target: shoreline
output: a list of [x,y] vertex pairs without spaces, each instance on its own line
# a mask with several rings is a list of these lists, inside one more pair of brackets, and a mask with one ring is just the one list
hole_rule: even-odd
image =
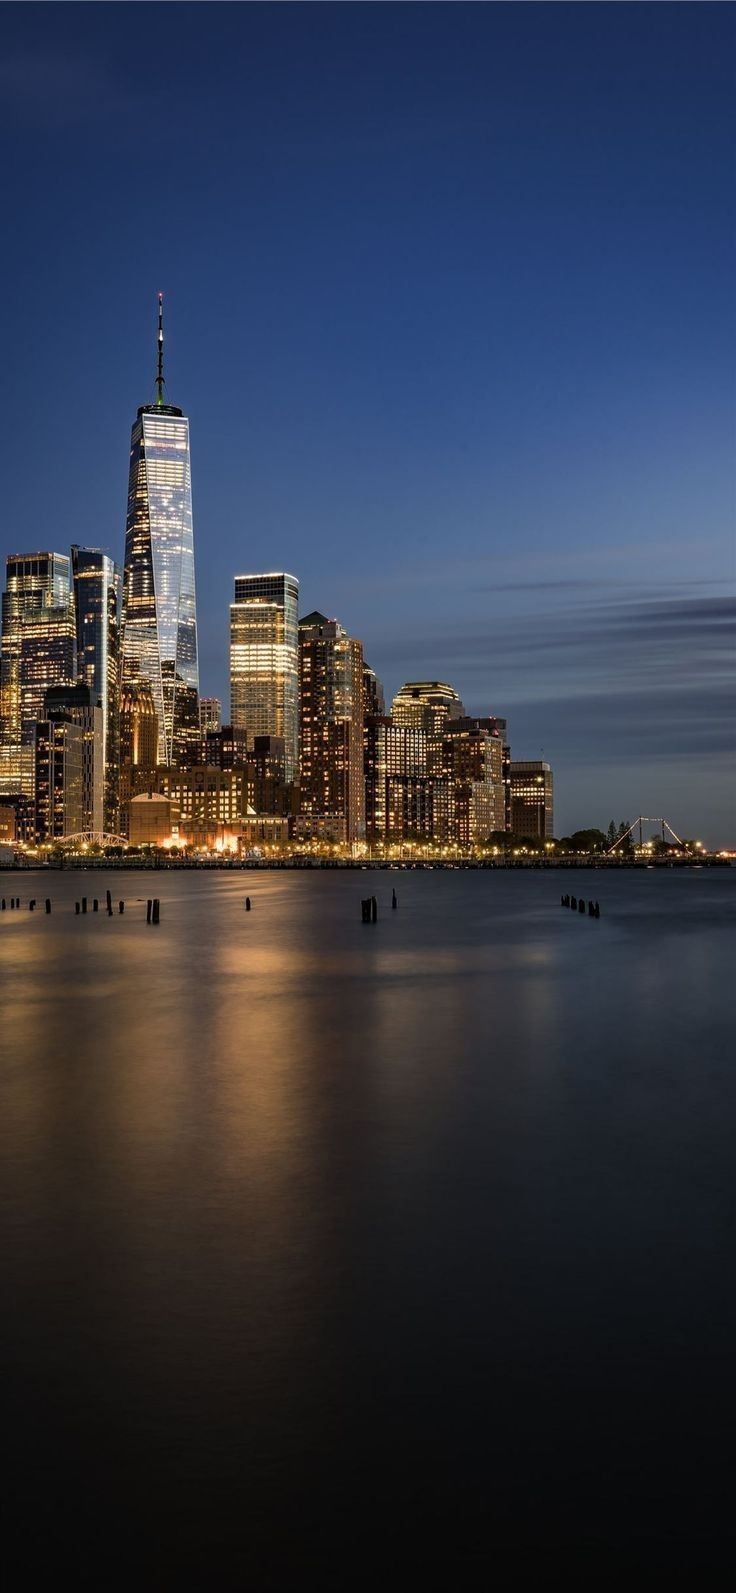
[[678,859],[628,860],[597,858],[486,860],[423,860],[293,859],[193,860],[175,859],[171,860],[111,857],[95,859],[70,859],[64,862],[14,862],[0,868],[0,873],[111,872],[217,871],[232,872],[339,870],[362,871],[459,871],[618,870],[731,868],[732,859],[714,857]]

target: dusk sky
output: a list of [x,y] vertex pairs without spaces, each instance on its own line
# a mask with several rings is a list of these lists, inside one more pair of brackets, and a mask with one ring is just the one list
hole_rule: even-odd
[[167,396],[190,416],[202,693],[227,697],[228,610],[234,574],[285,568],[300,577],[302,613],[318,607],[359,637],[390,698],[405,679],[442,678],[456,686],[470,711],[508,716],[513,757],[549,758],[556,775],[555,832],[653,813],[710,844],[736,841],[733,789],[734,437],[734,8],[723,5],[4,5],[0,94],[4,186],[2,423],[5,451],[1,553],[102,545],[122,562],[130,427],[138,405],[154,397],[156,292],[165,291]]

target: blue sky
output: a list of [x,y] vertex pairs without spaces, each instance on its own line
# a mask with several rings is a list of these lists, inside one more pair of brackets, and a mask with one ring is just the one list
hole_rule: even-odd
[[129,430],[136,406],[153,396],[156,291],[166,291],[168,393],[191,417],[202,692],[227,696],[227,610],[235,572],[286,567],[300,577],[303,612],[318,606],[357,634],[390,695],[407,678],[449,678],[472,710],[508,715],[514,756],[547,756],[557,773],[556,831],[662,811],[678,830],[713,842],[736,841],[733,788],[734,387],[734,9],[718,5],[173,5],[4,5],[0,98],[6,226],[2,256],[4,496],[0,553],[89,541],[122,556]]

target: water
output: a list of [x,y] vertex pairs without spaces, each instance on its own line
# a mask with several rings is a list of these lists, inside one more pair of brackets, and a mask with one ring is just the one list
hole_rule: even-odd
[[[599,1581],[601,1564],[623,1571],[721,1568],[732,1561],[734,1100],[732,915],[736,874],[706,871],[604,873],[99,873],[0,876],[0,894],[52,895],[53,915],[4,913],[0,922],[2,1110],[4,1448],[12,1463],[4,1530],[15,1587],[31,1587],[44,1547],[84,1585],[168,1589],[404,1587],[438,1574],[454,1588],[566,1567]],[[74,918],[73,899],[106,891],[127,900],[126,916]],[[560,892],[582,890],[601,899],[599,922],[560,909]],[[145,926],[145,895],[154,888],[162,902],[160,927]],[[379,924],[360,923],[360,895],[380,897]]]

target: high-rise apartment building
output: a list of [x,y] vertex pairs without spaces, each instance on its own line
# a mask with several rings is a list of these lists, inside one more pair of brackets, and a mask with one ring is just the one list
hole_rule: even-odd
[[362,643],[350,637],[339,623],[314,611],[299,622],[301,759],[299,828],[302,834],[349,842],[364,836],[363,657]]
[[117,831],[118,826],[120,655],[119,617],[120,573],[115,561],[101,550],[72,545],[71,550],[79,678],[89,687],[94,702],[99,701],[102,711],[102,752],[104,768],[104,828],[109,832]]
[[543,761],[512,761],[510,767],[511,832],[518,837],[550,838],[554,833],[553,794],[553,773],[550,765]]
[[443,741],[443,764],[445,772],[453,787],[455,812],[455,838],[461,846],[471,845],[487,840],[492,833],[505,830],[505,797],[503,747],[501,738],[465,719],[449,722]]
[[2,633],[0,643],[0,790],[21,792],[33,798],[35,783],[35,725],[42,718],[45,689],[54,684],[73,684],[76,678],[76,629],[70,579],[70,560],[66,556],[48,551],[23,555],[10,555],[6,562],[6,587],[2,600]]
[[427,778],[429,738],[425,730],[414,724],[396,724],[392,717],[371,715],[366,718],[364,731],[365,803],[366,837],[372,841],[383,841],[389,838],[391,806],[389,799],[389,783],[397,790],[396,781],[419,781]]
[[231,721],[233,726],[245,730],[251,749],[255,737],[264,735],[282,738],[284,745],[284,777],[287,782],[296,780],[299,763],[299,673],[298,580],[290,574],[277,572],[235,577],[235,601],[230,608],[230,667]]
[[184,763],[199,739],[198,665],[189,424],[181,409],[164,402],[162,298],[159,294],[157,397],[155,403],[139,407],[131,438],[122,616],[122,679],[141,678],[149,680],[158,722],[159,762],[165,765]]

